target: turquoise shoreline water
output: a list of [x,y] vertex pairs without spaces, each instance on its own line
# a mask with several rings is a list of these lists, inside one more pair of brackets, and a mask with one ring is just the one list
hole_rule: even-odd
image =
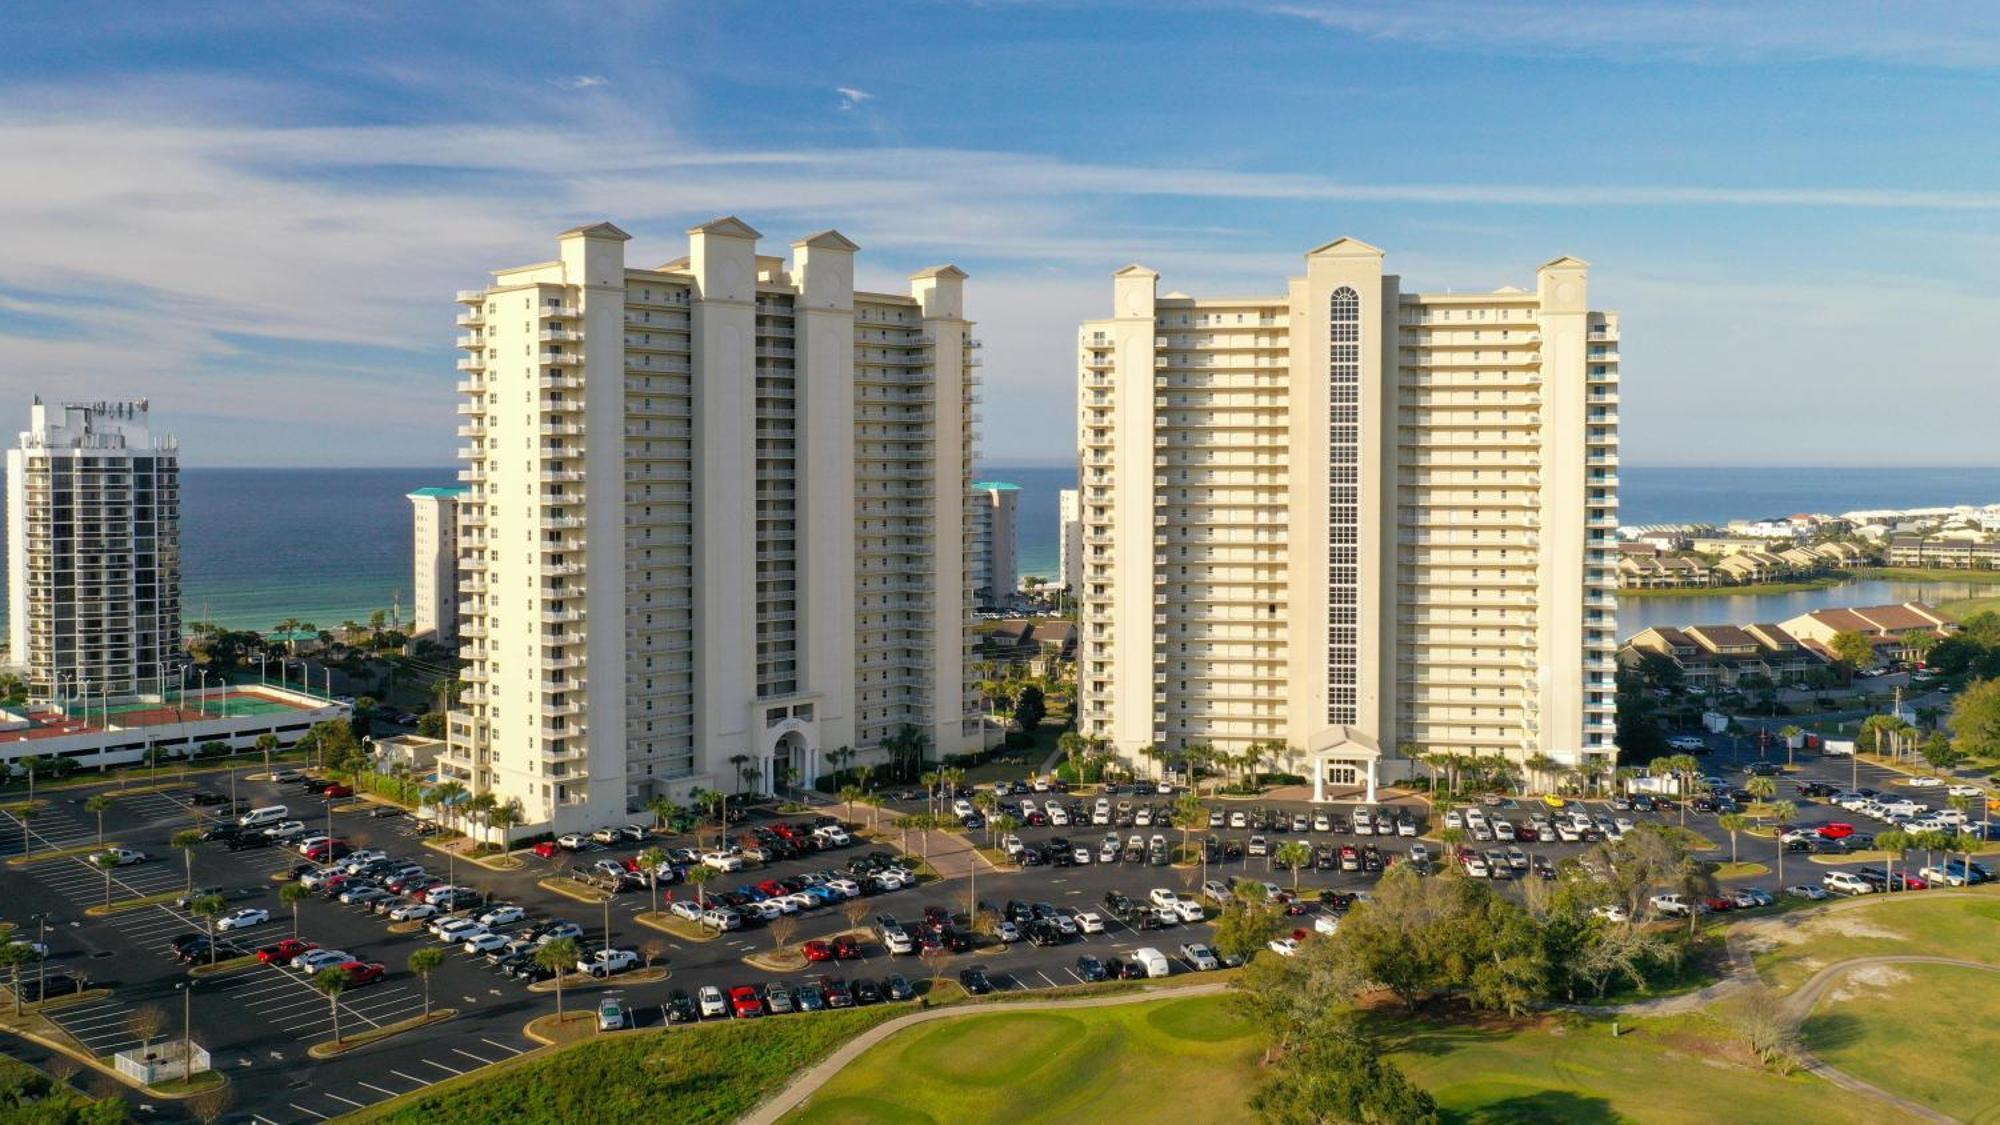
[[[411,517],[405,494],[414,488],[455,482],[454,468],[395,469],[186,469],[183,473],[183,606],[186,621],[209,619],[234,627],[268,629],[288,615],[326,627],[400,603],[407,617],[411,590]],[[1711,521],[1817,511],[2000,502],[2000,468],[1626,468],[1622,469],[1622,523]],[[1018,572],[1053,577],[1058,566],[1058,491],[1076,484],[1073,467],[987,465],[977,475],[1019,484]],[[1736,620],[1723,601],[1633,603],[1621,616],[1620,634],[1629,635],[1631,622]],[[1853,604],[1861,590],[1815,592],[1816,604]],[[1803,601],[1754,608],[1759,612],[1791,607]]]

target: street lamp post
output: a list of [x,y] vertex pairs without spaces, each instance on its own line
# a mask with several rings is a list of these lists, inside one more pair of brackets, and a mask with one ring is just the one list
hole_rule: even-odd
[[183,993],[183,1081],[192,1081],[191,1020],[191,995],[197,980],[190,978],[182,982],[175,983],[175,988]]

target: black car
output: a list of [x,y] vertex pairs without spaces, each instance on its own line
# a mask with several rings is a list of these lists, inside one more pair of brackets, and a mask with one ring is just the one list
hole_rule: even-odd
[[[1130,899],[1121,893],[1114,891],[1110,891],[1105,894],[1103,901],[1106,907],[1118,917],[1123,918],[1132,913],[1133,905]],[[1013,919],[1010,913],[1010,920],[1023,921],[1026,919]]]
[[245,835],[235,835],[226,838],[226,845],[229,851],[249,850],[270,847],[276,842],[272,838],[259,833],[254,833]]
[[1114,979],[1143,979],[1148,976],[1148,972],[1144,966],[1135,961],[1127,961],[1114,959],[1106,964],[1107,973]]
[[981,965],[961,970],[959,981],[965,991],[972,995],[984,995],[993,991],[994,987]]
[[209,826],[202,831],[201,836],[203,841],[231,840],[241,837],[243,830],[237,824],[230,822],[219,822]]
[[189,797],[191,804],[198,806],[208,806],[225,804],[229,803],[229,798],[221,794],[202,791],[198,791]]
[[877,984],[864,978],[854,982],[851,988],[853,999],[856,1005],[866,1005],[878,1003],[883,1000],[882,992]]
[[882,991],[887,1000],[894,1002],[905,1002],[916,998],[915,988],[901,974],[892,974],[882,981]]
[[37,1002],[45,996],[59,997],[80,991],[82,986],[80,981],[67,972],[56,971],[37,976],[24,973],[20,982],[21,998],[27,1002]]
[[675,989],[670,995],[665,1005],[666,1018],[669,1024],[699,1023],[698,1009],[692,997],[683,989]]
[[1005,920],[1020,924],[1025,924],[1033,920],[1034,916],[1031,906],[1019,900],[1009,900],[1005,905],[1003,912]]
[[1104,964],[1094,957],[1085,954],[1077,959],[1077,973],[1085,982],[1100,982],[1109,979],[1110,975]]
[[1061,944],[1063,939],[1058,929],[1048,921],[1038,919],[1027,924],[1023,929],[1029,943],[1037,947],[1049,947]]

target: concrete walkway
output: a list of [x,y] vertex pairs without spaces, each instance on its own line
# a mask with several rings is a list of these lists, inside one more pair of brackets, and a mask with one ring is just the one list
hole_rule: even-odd
[[1182,987],[1155,989],[1099,997],[1028,1002],[992,1002],[931,1009],[900,1017],[875,1027],[848,1042],[742,1119],[744,1125],[770,1125],[801,1105],[838,1072],[868,1050],[904,1029],[938,1020],[1000,1013],[1104,1007],[1186,997],[1215,995],[1230,988],[1226,981]]

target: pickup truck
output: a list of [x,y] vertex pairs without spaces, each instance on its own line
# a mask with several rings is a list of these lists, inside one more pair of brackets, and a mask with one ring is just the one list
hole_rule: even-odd
[[577,971],[594,977],[601,978],[636,967],[641,963],[638,952],[626,949],[600,949],[580,958],[577,963]]

